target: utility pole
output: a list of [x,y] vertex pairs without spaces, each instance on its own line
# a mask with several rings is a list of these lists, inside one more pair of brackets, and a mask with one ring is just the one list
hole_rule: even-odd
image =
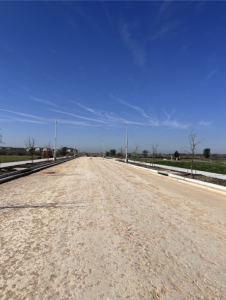
[[[75,139],[74,150],[74,155],[76,152],[76,141]],[[77,139],[77,141],[79,140],[81,139]]]

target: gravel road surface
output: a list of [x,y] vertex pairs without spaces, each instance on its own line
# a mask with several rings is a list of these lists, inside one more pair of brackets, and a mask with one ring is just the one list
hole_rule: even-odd
[[0,188],[0,222],[1,226],[0,271],[0,299],[28,299],[32,300],[59,299],[97,300],[136,299],[226,299],[226,201],[225,196],[173,181],[166,177],[162,177],[112,161],[95,158],[84,157],[55,166],[26,177],[2,184]]

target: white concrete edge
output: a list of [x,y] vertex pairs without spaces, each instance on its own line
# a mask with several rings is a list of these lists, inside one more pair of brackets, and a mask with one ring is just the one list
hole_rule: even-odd
[[194,183],[198,182],[201,186],[202,185],[212,188],[216,188],[222,190],[226,192],[226,187],[215,184],[210,183],[202,181],[192,179],[188,178],[184,178],[180,176],[172,174],[168,174],[168,176],[174,178],[190,182]]
[[[166,178],[178,181],[182,183],[188,184],[194,186],[209,190],[215,192],[225,195],[226,193],[226,187],[221,186],[214,184],[204,182],[197,180],[186,178],[184,178],[180,176],[168,173],[168,176],[164,178]],[[127,164],[126,165],[146,171],[150,172],[158,176],[162,177],[162,175],[159,175],[159,171],[153,170],[135,165]],[[116,160],[112,160],[118,163],[123,164],[125,165],[126,164]]]

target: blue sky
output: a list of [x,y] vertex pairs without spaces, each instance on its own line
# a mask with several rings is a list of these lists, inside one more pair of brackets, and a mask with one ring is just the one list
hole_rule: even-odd
[[135,143],[140,145],[139,153],[145,149],[150,150],[152,144],[159,143],[158,152],[167,153],[172,152],[188,145],[188,135],[191,129],[199,133],[198,139],[204,139],[197,149],[200,153],[206,146],[211,148],[212,153],[226,153],[226,116],[226,2],[153,2],[54,2],[0,2],[0,126],[3,136],[4,146],[24,147],[24,141],[29,134],[37,140],[36,146],[44,146],[50,141],[54,146],[55,119],[68,118],[58,123],[57,146],[73,147],[76,138],[79,151],[101,151],[103,139],[107,150],[125,148],[126,126],[116,121],[121,119],[129,123],[129,151],[133,151]]

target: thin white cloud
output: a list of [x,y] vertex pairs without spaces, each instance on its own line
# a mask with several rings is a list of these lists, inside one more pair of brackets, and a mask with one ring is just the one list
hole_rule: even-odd
[[[111,28],[114,28],[114,23],[112,19],[108,9],[106,9],[104,10],[107,17],[111,26]],[[104,3],[103,1],[102,3]]]
[[208,122],[204,121],[200,121],[199,124],[201,126],[210,126],[213,122],[212,121]]
[[94,125],[86,122],[81,122],[69,120],[64,120],[64,123],[69,124],[83,126],[96,126],[98,125]]
[[214,70],[210,72],[207,76],[208,79],[210,79],[217,71],[218,70]]
[[182,124],[180,123],[176,120],[166,120],[162,122],[163,127],[164,126],[168,126],[172,128],[185,129],[186,129],[191,125],[189,124]]
[[[70,10],[73,11],[85,20],[87,23],[88,24],[97,31],[100,35],[104,36],[104,32],[103,29],[96,20],[92,12],[89,14],[87,14],[85,10],[82,9],[81,5],[78,5],[80,4],[74,2],[73,4],[68,1],[64,1],[62,2],[65,6],[69,7]],[[77,21],[77,17],[76,15],[76,19]]]
[[158,12],[158,16],[162,15],[167,9],[168,11],[168,8],[171,3],[171,1],[167,0],[168,1],[163,1],[163,3],[160,7],[159,11]]
[[71,102],[79,106],[88,111],[92,113],[100,116],[100,112],[99,111],[95,111],[94,109],[87,107],[79,103],[72,101]]
[[129,103],[113,95],[110,95],[110,97],[116,100],[120,103],[127,106],[132,108],[140,112],[142,116],[143,116],[148,119],[148,124],[151,125],[155,126],[159,126],[159,121],[155,118],[153,116],[149,115],[141,108],[137,106],[132,105]]
[[127,102],[121,99],[120,98],[113,95],[110,95],[110,98],[117,100],[119,103],[123,104],[132,108],[138,111],[145,117],[149,117],[144,111],[143,109],[137,106],[134,106]]
[[[43,124],[47,124],[46,122],[37,120],[33,120],[21,118],[16,117],[12,116],[4,116],[3,115],[4,119],[0,119],[0,121],[5,122],[17,122],[15,121],[24,122],[30,123]],[[4,118],[6,117],[7,119]]]
[[74,19],[74,18],[69,15],[67,15],[67,22],[74,30],[78,29],[78,25]]
[[41,99],[31,96],[30,95],[30,99],[35,101],[49,105],[56,106],[54,107],[59,107],[56,105],[52,102],[48,100],[45,100]]
[[[171,117],[171,115],[165,112],[164,112],[167,118],[163,121],[159,120],[155,117],[151,115],[146,113],[143,109],[137,106],[132,105],[129,103],[113,95],[110,95],[110,97],[116,100],[120,103],[127,106],[132,108],[133,109],[140,112],[142,116],[146,118],[147,119],[147,123],[142,124],[144,125],[157,126],[162,126],[166,127],[167,126],[173,128],[177,128],[186,129],[191,125],[189,124],[185,124],[179,123],[177,119],[172,120]],[[140,123],[139,125],[141,125]]]
[[215,28],[209,31],[202,35],[204,36],[201,37],[204,37],[220,29],[222,29],[222,27],[219,27]]
[[26,85],[18,84],[19,87],[28,92],[30,92],[30,89],[25,86]]
[[182,124],[177,121],[177,119],[172,120],[171,117],[171,115],[176,111],[174,111],[170,114],[164,111],[164,115],[165,114],[167,118],[162,123],[163,126],[167,126],[173,128],[186,129],[191,125],[189,124]]
[[36,119],[43,120],[43,118],[28,114],[16,112],[14,111],[2,109],[0,109],[2,111],[3,111],[19,115],[27,117],[31,117]]
[[157,32],[152,36],[151,35],[151,40],[153,40],[157,39],[161,37],[171,30],[176,28],[178,27],[178,23],[175,21],[171,22],[170,22],[166,24],[162,27],[162,29]]
[[90,121],[101,123],[106,123],[104,120],[96,119],[89,118],[85,117],[70,113],[62,111],[54,110],[50,110],[52,111],[61,113],[73,116],[79,118]]
[[[76,102],[72,101],[71,102],[73,103],[80,106],[81,107],[87,111],[91,113],[99,116],[100,117],[99,121],[103,122],[107,125],[105,126],[116,126],[117,123],[120,118],[121,120],[121,117],[120,116],[113,113],[109,113],[104,111],[96,110],[93,109]],[[124,118],[124,120],[126,123],[140,125],[145,125],[145,123],[131,121]]]
[[136,62],[140,67],[144,68],[144,65],[146,60],[146,56],[144,48],[133,38],[130,36],[132,36],[130,28],[130,25],[125,23],[120,23],[120,33],[122,37],[124,43],[127,47],[131,49],[133,55]]
[[8,119],[0,118],[0,121],[3,122],[12,122],[12,120]]
[[17,121],[31,123],[42,124],[46,124],[48,123],[44,122],[33,120],[24,119],[18,118],[13,118],[13,121]]
[[[165,112],[166,118],[165,120],[160,120],[156,117],[149,113],[145,112],[145,110],[139,106],[133,105],[111,94],[110,97],[120,103],[133,109],[138,112],[141,116],[145,118],[145,122],[134,120],[126,120],[128,119],[117,114],[93,109],[82,104],[72,101],[71,102],[77,105],[82,108],[87,112],[99,117],[94,119],[95,118],[86,117],[72,113],[67,112],[58,110],[50,109],[52,111],[69,115],[78,118],[80,118],[86,121],[90,121],[95,124],[95,122],[104,124],[107,126],[116,125],[117,122],[119,126],[118,120],[123,119],[127,123],[135,125],[146,126],[161,126],[173,128],[179,128],[184,129],[188,128],[191,124],[184,124],[180,123],[177,119],[172,119],[171,116],[172,115]],[[87,125],[87,123],[83,125]],[[100,126],[101,124],[97,125]]]

